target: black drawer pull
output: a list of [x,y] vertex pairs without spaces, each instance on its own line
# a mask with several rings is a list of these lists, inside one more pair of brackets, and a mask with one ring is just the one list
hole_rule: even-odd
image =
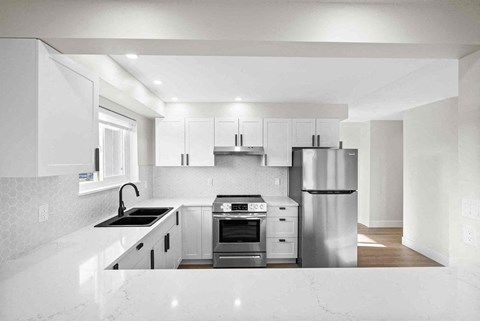
[[164,236],[164,252],[168,252],[168,242],[167,237],[169,236],[165,235]]
[[138,244],[136,247],[136,249],[139,250],[142,248],[143,248],[144,244],[142,243]]
[[279,242],[285,242],[287,240],[283,239],[279,239]]
[[286,210],[286,208],[284,207],[280,207],[279,210]]
[[150,253],[151,263],[150,261],[151,265],[151,268],[152,270],[155,269],[155,264],[154,262],[155,258],[154,254],[154,250],[152,249]]
[[283,222],[287,220],[284,218],[281,218],[278,220]]
[[179,214],[177,210],[176,215],[176,224],[178,227],[179,223]]
[[113,270],[118,270],[119,268],[118,262],[117,265],[116,263],[113,267]]

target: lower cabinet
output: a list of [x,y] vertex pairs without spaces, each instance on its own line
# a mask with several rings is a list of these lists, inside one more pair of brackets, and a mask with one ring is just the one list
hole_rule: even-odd
[[277,206],[269,206],[267,216],[267,259],[295,259],[298,255],[298,207],[296,206],[283,207]]
[[177,269],[182,260],[182,231],[181,216],[179,210],[169,216],[170,217],[136,244],[108,268],[112,269]]
[[190,260],[212,259],[213,235],[212,207],[184,207],[182,211],[182,227],[183,231],[182,235],[183,243],[183,259]]

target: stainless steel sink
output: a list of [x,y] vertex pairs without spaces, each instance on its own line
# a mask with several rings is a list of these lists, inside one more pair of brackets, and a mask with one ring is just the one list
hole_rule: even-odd
[[99,224],[95,225],[95,227],[146,227],[151,226],[172,210],[174,208],[133,208],[125,212],[125,216],[120,217],[116,216],[109,219]]
[[133,208],[125,212],[125,215],[132,216],[158,216],[169,213],[173,208],[171,207],[162,207],[160,208]]

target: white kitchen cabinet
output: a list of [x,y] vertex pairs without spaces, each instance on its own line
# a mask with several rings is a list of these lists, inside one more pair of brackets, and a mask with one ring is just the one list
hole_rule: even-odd
[[292,147],[309,147],[316,146],[316,119],[292,119]]
[[263,158],[263,165],[268,166],[285,166],[283,167],[291,166],[292,162],[292,146],[291,141],[292,137],[291,130],[291,119],[264,119],[264,146],[265,154]]
[[0,177],[35,177],[74,174],[94,171],[94,150],[98,145],[98,116],[99,86],[98,77],[39,40],[29,39],[0,39],[0,96],[2,100],[0,111],[0,149],[2,153],[0,160]]
[[239,118],[239,146],[258,147],[263,146],[263,119],[259,118]]
[[185,162],[184,158],[185,150],[185,124],[184,119],[166,119],[156,118],[155,134],[156,156],[156,166],[182,166]]
[[202,233],[202,259],[213,259],[213,225],[212,208],[208,207],[202,207],[202,227],[201,225]]
[[339,119],[292,119],[292,147],[332,147],[334,148],[339,146]]
[[184,207],[182,210],[183,246],[183,259],[190,260],[212,259],[213,237],[212,207]]
[[183,258],[188,260],[191,259],[202,259],[202,207],[183,207],[182,210],[183,248]]
[[267,222],[267,259],[293,259],[297,258],[298,236],[298,206],[272,206],[268,205]]
[[298,229],[298,217],[281,217],[279,218],[267,218],[267,233],[268,237],[297,237]]
[[316,124],[317,142],[319,136],[319,147],[331,147],[338,148],[339,144],[339,120],[335,119],[317,119]]
[[214,125],[213,118],[197,118],[175,119],[162,119],[156,118],[155,140],[156,150],[156,166],[214,166],[214,156],[213,152],[214,146]]
[[215,146],[222,147],[236,146],[238,143],[238,118],[215,118]]
[[166,238],[163,236],[157,240],[153,247],[153,268],[156,269],[167,269],[168,264],[167,259]]
[[284,238],[267,238],[267,259],[292,259],[297,258],[298,254],[297,251],[298,245],[296,237],[292,238],[288,238],[282,237]]
[[222,147],[240,146],[259,147],[263,146],[263,120],[260,118],[215,118],[215,146]]
[[188,166],[214,166],[214,162],[215,160],[213,152],[214,148],[214,123],[213,118],[187,118],[185,121],[185,155],[186,153],[185,164]]

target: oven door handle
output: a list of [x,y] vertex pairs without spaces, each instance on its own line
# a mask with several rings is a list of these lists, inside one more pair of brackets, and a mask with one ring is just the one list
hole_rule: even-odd
[[217,215],[213,215],[214,218],[229,220],[261,220],[266,218],[266,214],[265,216],[254,216],[256,217],[248,216],[231,216]]

